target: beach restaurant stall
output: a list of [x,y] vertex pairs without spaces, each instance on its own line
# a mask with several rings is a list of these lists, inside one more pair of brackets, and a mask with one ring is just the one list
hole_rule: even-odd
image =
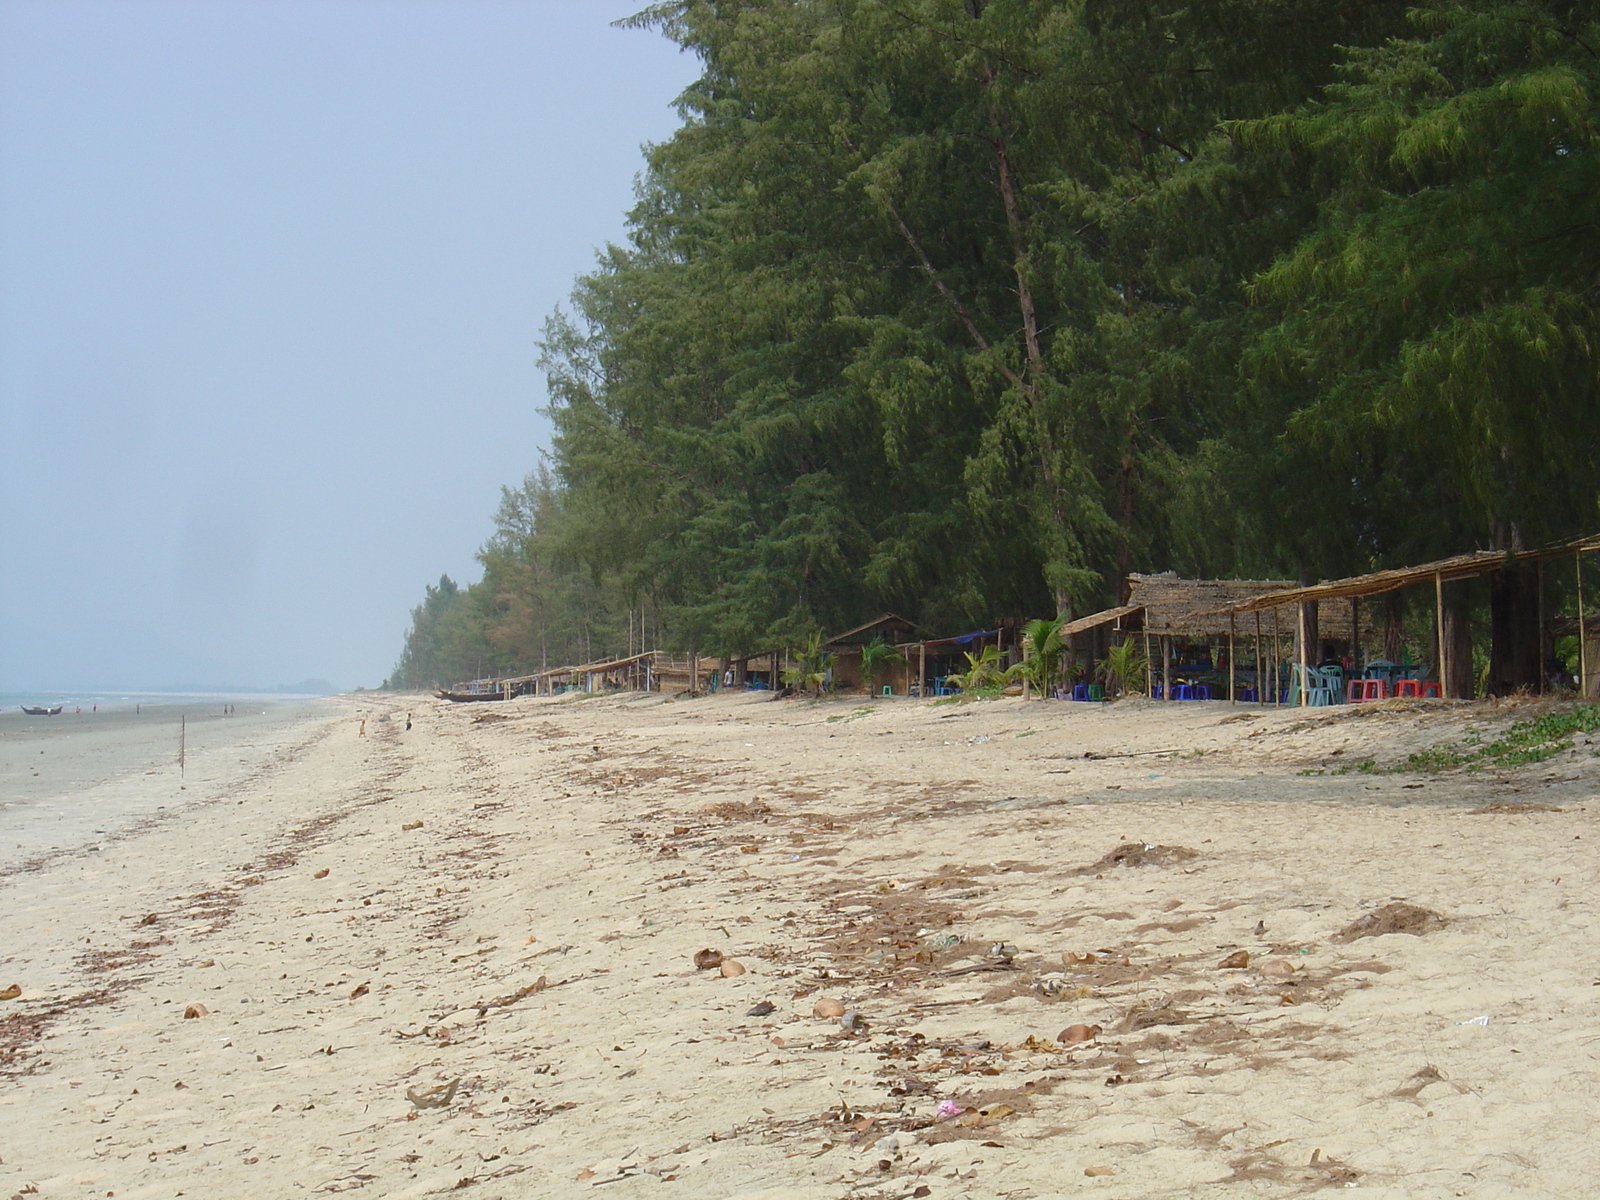
[[900,666],[873,679],[866,679],[862,664],[862,649],[879,638],[904,656],[907,648],[918,629],[911,621],[892,613],[883,613],[869,621],[831,637],[822,647],[833,656],[831,683],[836,691],[890,687],[891,694],[897,691],[892,680],[897,675],[904,681],[906,667]]
[[[1124,588],[1128,603],[1064,623],[1060,633],[1072,656],[1072,671],[1093,679],[1094,662],[1105,654],[1110,637],[1138,637],[1150,666],[1147,690],[1151,699],[1253,699],[1271,664],[1258,656],[1240,668],[1229,640],[1228,605],[1294,585],[1287,579],[1184,579],[1172,570],[1154,574],[1129,573]],[[1330,637],[1350,638],[1350,629],[1329,629]],[[1094,694],[1094,685],[1079,685],[1074,695]]]
[[947,637],[908,643],[896,647],[906,661],[895,673],[901,677],[904,694],[916,696],[949,695],[960,689],[950,682],[950,676],[966,673],[968,666],[968,654],[977,657],[987,645],[1002,646],[1007,630],[1003,624],[995,628],[975,630]]
[[[1264,688],[1270,692],[1276,661],[1265,644],[1256,645],[1246,664],[1238,661],[1229,606],[1294,586],[1291,580],[1184,579],[1173,572],[1148,574],[1130,573],[1124,582],[1128,603],[1065,623],[1060,632],[1072,655],[1074,671],[1092,679],[1095,661],[1105,654],[1110,638],[1139,638],[1149,667],[1147,690],[1150,698],[1177,700],[1210,699],[1255,699]],[[1335,617],[1322,629],[1329,653],[1343,652],[1359,637],[1347,621]],[[1093,694],[1092,686],[1075,690],[1075,695]]]
[[[1463,585],[1488,576],[1491,643],[1485,687],[1489,695],[1548,690],[1551,622],[1546,613],[1546,572],[1570,557],[1577,590],[1573,629],[1591,630],[1586,613],[1593,600],[1593,576],[1585,597],[1584,555],[1600,549],[1600,534],[1543,548],[1519,551],[1478,551],[1431,562],[1307,585],[1294,585],[1231,603],[1226,611],[1232,640],[1243,617],[1253,621],[1243,634],[1261,645],[1265,612],[1277,629],[1282,611],[1289,607],[1294,625],[1294,653],[1287,696],[1275,688],[1271,699],[1306,705],[1377,699],[1393,695],[1474,698],[1476,690],[1471,629]],[[1363,601],[1376,597],[1396,598],[1402,589],[1424,586],[1432,591],[1432,663],[1409,669],[1399,663],[1399,604],[1387,603],[1381,656],[1363,661],[1361,639],[1352,648],[1352,668],[1323,659],[1326,624],[1331,616],[1359,628]],[[1586,697],[1600,693],[1590,637],[1578,638],[1577,691]]]
[[782,669],[786,654],[781,648],[742,655],[722,657],[719,661],[719,677],[714,681],[721,689],[776,690],[782,686]]

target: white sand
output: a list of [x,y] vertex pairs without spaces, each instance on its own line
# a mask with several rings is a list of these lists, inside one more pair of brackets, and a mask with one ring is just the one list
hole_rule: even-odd
[[[1224,705],[783,701],[740,695],[668,703],[657,697],[452,707],[414,698],[360,698],[257,760],[237,783],[130,836],[5,879],[0,981],[24,992],[0,1005],[7,1085],[0,1094],[0,1192],[69,1197],[284,1197],[365,1189],[369,1195],[791,1197],[1291,1196],[1325,1187],[1360,1196],[1584,1196],[1595,1192],[1600,1052],[1594,745],[1513,773],[1442,777],[1301,774],[1369,756],[1389,762],[1412,749],[1526,715],[1477,707],[1335,712],[1315,719]],[[1333,942],[1340,927],[1399,898],[1445,914],[1442,930]],[[1196,851],[1169,863],[1082,870],[1127,841]],[[811,1014],[818,998],[837,998],[869,1023],[854,1034]],[[748,968],[735,979],[693,967],[697,950],[714,947]],[[449,1106],[417,1109],[405,1094],[460,1079]],[[1103,1026],[1097,1040],[1063,1051],[1055,1034],[1075,1022]],[[1474,814],[1485,801],[1532,801],[1563,811]],[[396,715],[357,737],[356,704]],[[941,1098],[970,1111],[930,1124]],[[1245,970],[1218,967],[1236,949],[1252,956]]]

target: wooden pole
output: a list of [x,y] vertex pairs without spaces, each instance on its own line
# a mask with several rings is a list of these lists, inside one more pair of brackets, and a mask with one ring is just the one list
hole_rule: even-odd
[[1577,586],[1578,643],[1579,649],[1579,691],[1581,697],[1587,698],[1589,694],[1585,609],[1583,596],[1582,551],[1577,551],[1575,555]]
[[1229,665],[1229,701],[1231,705],[1236,702],[1236,677],[1235,654],[1236,615],[1230,611],[1230,623],[1228,647]]
[[1274,706],[1280,705],[1280,690],[1278,686],[1278,669],[1281,657],[1280,606],[1276,605],[1273,608],[1273,628],[1272,647],[1269,656],[1271,672],[1273,701]]
[[926,642],[919,643],[919,668],[918,693],[919,697],[925,697],[927,684],[926,663]]
[[1545,650],[1546,622],[1544,576],[1544,564],[1541,560],[1537,565],[1537,579],[1538,599],[1536,616],[1538,632],[1539,658],[1539,689],[1541,696],[1547,692],[1548,675]]
[[1153,698],[1155,682],[1152,660],[1152,651],[1149,631],[1145,629],[1143,637],[1146,661],[1147,689],[1147,698]]
[[1435,573],[1436,608],[1437,668],[1441,698],[1446,698],[1449,693],[1447,677],[1444,620],[1442,602],[1442,573]]
[[1263,694],[1262,648],[1262,639],[1260,609],[1254,612],[1255,624],[1254,659],[1253,665],[1255,674],[1257,701],[1258,705],[1266,703]]
[[1170,671],[1171,661],[1171,640],[1170,635],[1161,635],[1163,659],[1163,697],[1165,701],[1172,701],[1171,675]]
[[1353,669],[1359,670],[1363,667],[1360,624],[1360,598],[1356,596],[1351,596],[1352,638],[1352,655]]
[[1297,606],[1298,621],[1299,661],[1301,672],[1299,683],[1299,707],[1309,706],[1307,680],[1309,663],[1308,658],[1309,653],[1305,601],[1301,601]]

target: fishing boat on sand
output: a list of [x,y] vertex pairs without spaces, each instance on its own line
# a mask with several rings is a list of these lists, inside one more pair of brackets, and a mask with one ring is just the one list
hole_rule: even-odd
[[24,713],[31,716],[52,716],[61,714],[65,705],[58,705],[54,707],[34,706],[24,706],[20,706]]

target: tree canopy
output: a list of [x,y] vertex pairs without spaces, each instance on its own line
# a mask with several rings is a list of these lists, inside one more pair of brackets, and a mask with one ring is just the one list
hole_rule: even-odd
[[1113,601],[1128,569],[1304,577],[1377,568],[1466,549],[1530,543],[1593,526],[1597,515],[1596,287],[1600,285],[1600,184],[1595,99],[1600,86],[1600,17],[1581,3],[1217,0],[1201,5],[1121,0],[668,0],[633,17],[698,56],[704,71],[680,99],[681,128],[648,151],[627,245],[608,247],[543,337],[554,434],[548,467],[505,495],[478,585],[429,588],[394,681],[482,662],[509,669],[643,645],[737,654],[893,610],[931,628],[1094,608]]

